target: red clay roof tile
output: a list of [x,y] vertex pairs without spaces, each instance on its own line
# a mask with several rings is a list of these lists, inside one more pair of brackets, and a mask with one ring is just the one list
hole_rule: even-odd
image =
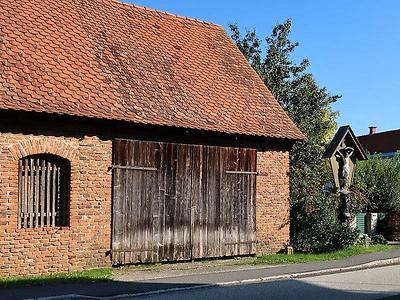
[[382,153],[392,153],[400,151],[400,129],[394,130],[372,134],[360,136],[358,138],[363,147],[371,154]]
[[147,124],[172,126],[230,133],[292,139],[300,139],[304,137],[277,102],[228,36],[222,27],[209,23],[110,0],[0,0],[0,109],[23,110],[112,119]]

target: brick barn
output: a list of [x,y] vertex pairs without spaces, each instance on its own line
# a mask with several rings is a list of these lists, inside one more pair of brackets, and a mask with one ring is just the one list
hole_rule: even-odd
[[87,268],[142,262],[173,261],[275,252],[284,248],[289,238],[289,151],[295,141],[303,139],[303,134],[298,130],[230,39],[221,26],[109,0],[0,0],[0,275],[21,275],[80,270]]

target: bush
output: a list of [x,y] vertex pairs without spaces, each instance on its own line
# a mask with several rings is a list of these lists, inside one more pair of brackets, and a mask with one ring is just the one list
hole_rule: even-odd
[[389,214],[383,219],[379,225],[380,229],[380,231],[386,239],[388,239],[394,241],[400,241],[400,212],[398,212],[394,214]]
[[386,238],[382,235],[379,234],[379,235],[372,236],[371,241],[374,244],[380,244],[384,245],[388,243],[387,242]]
[[293,240],[293,245],[296,250],[300,252],[317,253],[335,251],[345,249],[353,245],[357,239],[358,233],[346,224],[337,224],[327,223],[325,224],[315,224],[294,235]]
[[350,228],[349,224],[342,224],[338,222],[337,215],[338,199],[333,196],[329,197],[321,195],[321,196],[311,200],[306,206],[308,206],[308,211],[303,212],[303,216],[300,222],[301,226],[297,226],[297,230],[293,233],[292,242],[293,247],[299,252],[317,253],[335,251],[345,249],[355,244],[358,236],[358,232]]
[[353,202],[358,204],[358,210],[362,211],[388,213],[392,213],[400,209],[400,154],[398,154],[392,158],[383,158],[379,156],[372,156],[366,161],[358,162],[355,171],[354,185],[353,190],[354,200]]

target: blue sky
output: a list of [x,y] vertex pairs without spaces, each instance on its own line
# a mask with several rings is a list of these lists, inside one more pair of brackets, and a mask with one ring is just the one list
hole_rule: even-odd
[[219,24],[227,28],[229,23],[236,23],[243,29],[255,28],[261,38],[269,35],[273,26],[289,18],[292,20],[292,39],[301,42],[293,58],[297,60],[307,56],[311,63],[310,69],[321,86],[326,86],[329,92],[342,95],[341,100],[333,108],[341,113],[338,121],[339,125],[351,125],[358,135],[368,133],[368,126],[374,125],[381,131],[400,128],[400,96],[398,90],[400,86],[400,1],[394,0],[377,1],[373,0],[343,0],[327,1],[305,0],[283,0],[279,1],[261,0],[172,0],[124,0],[124,1],[165,11],[180,15],[201,19]]

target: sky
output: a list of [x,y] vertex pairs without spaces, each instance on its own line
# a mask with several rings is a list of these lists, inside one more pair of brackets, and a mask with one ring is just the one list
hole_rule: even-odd
[[282,0],[278,1],[262,0],[125,0],[122,1],[169,12],[175,14],[209,21],[224,26],[228,31],[228,24],[237,23],[243,32],[247,29],[256,29],[259,37],[263,38],[271,33],[273,26],[284,21],[289,17],[292,21],[292,29],[291,40],[300,43],[293,56],[295,62],[306,56],[311,62],[309,70],[321,86],[325,86],[330,93],[343,96],[332,108],[339,112],[338,125],[350,125],[357,135],[368,134],[368,126],[378,126],[378,132],[400,128],[400,96],[398,92],[400,88],[400,0],[337,0],[333,1],[303,0]]

